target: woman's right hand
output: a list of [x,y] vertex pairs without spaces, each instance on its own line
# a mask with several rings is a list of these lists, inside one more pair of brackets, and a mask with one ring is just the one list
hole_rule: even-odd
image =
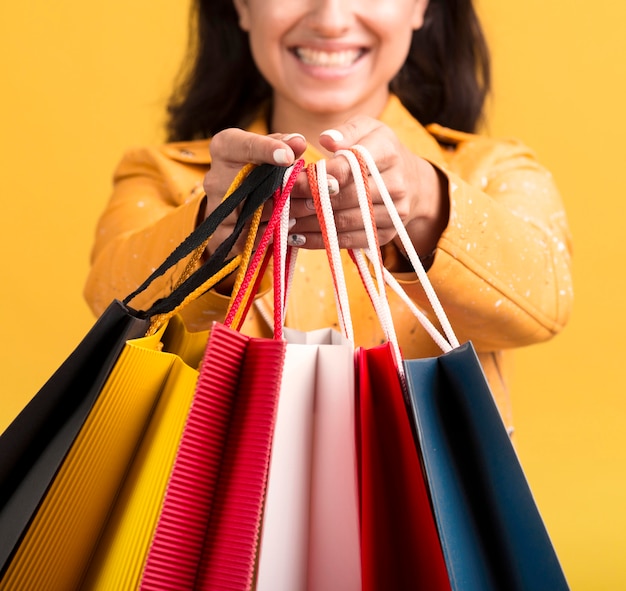
[[[275,164],[288,167],[305,151],[307,143],[301,134],[275,134],[264,136],[239,129],[231,128],[218,133],[211,139],[210,150],[212,159],[210,171],[204,176],[203,187],[207,197],[205,218],[218,206],[238,173],[247,164]],[[222,223],[208,243],[206,255],[210,255],[231,233],[236,222],[239,211],[237,210]],[[232,256],[241,253],[246,238],[244,232],[231,252]],[[265,211],[261,221],[267,221],[271,212]],[[229,288],[224,285],[220,291],[225,291]]]

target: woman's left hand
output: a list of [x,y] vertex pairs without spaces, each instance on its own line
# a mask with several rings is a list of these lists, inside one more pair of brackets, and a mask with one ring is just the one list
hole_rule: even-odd
[[[367,117],[356,117],[337,128],[323,133],[320,137],[320,144],[332,153],[359,144],[367,148],[375,161],[398,212],[419,255],[426,255],[434,249],[448,221],[449,208],[446,178],[427,161],[412,153],[401,144],[391,129],[375,119]],[[327,159],[327,174],[338,181],[339,190],[331,195],[340,248],[359,248],[367,246],[355,185],[348,161],[342,155]],[[305,238],[304,248],[324,248],[323,242],[305,176],[301,174],[298,183],[292,194],[291,216],[297,220],[291,231],[295,244]],[[395,239],[400,248],[400,243],[393,225],[375,185],[372,181],[370,186],[379,241],[381,246]]]

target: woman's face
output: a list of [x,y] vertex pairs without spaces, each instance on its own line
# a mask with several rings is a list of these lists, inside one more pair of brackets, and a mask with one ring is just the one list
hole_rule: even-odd
[[274,90],[274,106],[277,113],[282,109],[295,109],[302,115],[310,114],[321,115],[361,114],[377,116],[386,103],[389,83],[404,63],[409,49],[413,30],[421,27],[428,0],[234,0],[240,19],[240,26],[249,33],[251,50],[258,68]]

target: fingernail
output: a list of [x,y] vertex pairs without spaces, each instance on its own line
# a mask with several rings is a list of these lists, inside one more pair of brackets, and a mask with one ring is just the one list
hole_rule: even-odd
[[306,242],[306,238],[302,235],[296,234],[292,234],[288,236],[287,241],[289,245],[298,247],[303,246]]
[[288,165],[292,163],[294,159],[293,152],[289,150],[282,148],[274,150],[273,154],[274,162],[279,165]]
[[282,139],[284,140],[282,141],[287,141],[297,137],[297,138],[301,138],[304,141],[306,141],[306,139],[302,134],[298,133],[292,133],[285,135]]
[[314,199],[308,198],[306,199],[305,200],[305,207],[310,210],[314,211],[315,209]]
[[296,219],[294,218],[290,218],[288,224],[288,229],[294,228],[292,227],[295,226],[296,222]]
[[343,134],[339,131],[335,129],[329,129],[324,131],[319,135],[325,135],[331,138],[333,141],[338,142],[342,141],[344,138]]
[[339,187],[338,180],[333,177],[329,176],[327,177],[328,187],[328,191],[330,195],[334,195],[338,193],[339,191]]

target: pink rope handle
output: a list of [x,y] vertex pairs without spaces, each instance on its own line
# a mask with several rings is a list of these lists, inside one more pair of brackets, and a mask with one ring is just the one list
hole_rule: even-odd
[[[381,198],[384,204],[412,265],[417,275],[421,285],[451,347],[455,348],[459,346],[459,342],[435,291],[403,224],[373,158],[365,147],[358,144],[352,147],[352,152],[358,152],[363,156],[373,180],[377,187]],[[424,325],[425,329],[429,330],[428,326]]]
[[[239,308],[243,305],[246,312],[250,307],[247,302],[253,298],[260,283],[257,278],[263,275],[259,272],[261,267],[266,268],[267,262],[264,266],[262,262],[269,248],[269,244],[274,235],[274,231],[279,221],[282,210],[289,198],[297,177],[304,165],[304,160],[298,160],[291,170],[287,182],[283,188],[276,191],[273,197],[274,205],[272,213],[256,250],[251,260],[240,288],[234,298],[229,312],[223,323],[227,326],[231,326]],[[273,335],[277,339],[282,339],[282,326],[277,334]],[[276,308],[274,312],[275,318],[277,313]]]
[[307,173],[317,215],[321,230],[333,281],[336,303],[344,334],[350,342],[354,342],[354,334],[347,290],[341,258],[332,205],[327,187],[326,166],[324,160],[319,160],[314,167],[307,168]]

